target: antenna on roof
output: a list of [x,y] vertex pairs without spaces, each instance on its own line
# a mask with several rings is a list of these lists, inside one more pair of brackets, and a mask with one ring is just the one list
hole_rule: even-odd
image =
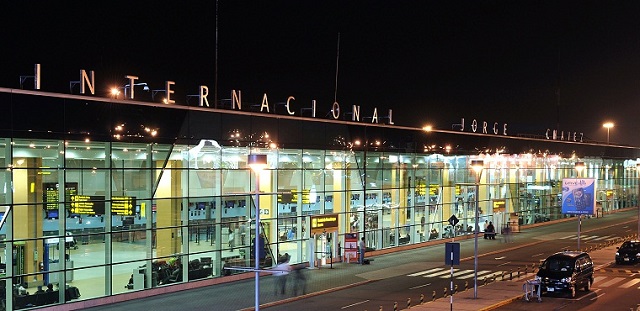
[[335,82],[334,101],[335,102],[337,102],[337,94],[338,82],[339,56],[339,51],[340,37],[340,33],[338,33],[337,44],[337,50],[336,63]]

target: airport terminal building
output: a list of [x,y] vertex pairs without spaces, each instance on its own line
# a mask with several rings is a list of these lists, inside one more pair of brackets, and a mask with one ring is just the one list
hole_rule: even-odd
[[[0,115],[0,172],[3,251],[0,255],[3,305],[10,310],[108,297],[219,278],[243,272],[230,267],[252,267],[256,256],[265,269],[287,253],[293,262],[320,265],[336,260],[356,262],[354,242],[364,236],[368,248],[385,249],[472,233],[477,211],[480,224],[490,220],[500,229],[572,216],[561,213],[562,179],[578,177],[594,178],[597,186],[595,211],[600,213],[637,205],[639,148],[584,141],[579,133],[551,132],[534,138],[509,135],[505,125],[469,120],[452,130],[428,129],[395,125],[391,111],[360,111],[358,107],[333,107],[317,113],[315,105],[301,108],[289,102],[275,105],[242,102],[239,91],[233,91],[230,100],[207,104],[202,92],[188,104],[164,103],[135,99],[131,87],[127,98],[101,97],[84,91],[76,95],[0,87],[0,104],[6,112]],[[252,172],[248,162],[249,154],[266,155],[267,165],[261,172]],[[254,252],[256,204],[260,215],[259,255]],[[34,294],[39,286],[54,285],[50,294]],[[472,170],[471,163],[481,164],[481,170]],[[454,227],[449,224],[453,215],[459,221]],[[584,171],[576,171],[576,163],[584,164]],[[78,82],[91,86],[90,79]]]

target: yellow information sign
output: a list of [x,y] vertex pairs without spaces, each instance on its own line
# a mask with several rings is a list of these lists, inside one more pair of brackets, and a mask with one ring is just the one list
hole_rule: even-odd
[[310,217],[311,223],[311,234],[317,233],[337,231],[339,226],[338,221],[338,214],[331,214],[327,215],[312,216]]

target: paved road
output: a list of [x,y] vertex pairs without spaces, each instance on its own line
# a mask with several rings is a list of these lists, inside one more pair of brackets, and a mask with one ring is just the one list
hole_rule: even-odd
[[[317,302],[325,303],[336,299],[329,309],[339,309],[359,301],[367,300],[371,296],[354,297],[353,291],[365,292],[367,288],[377,288],[373,293],[379,294],[381,300],[369,305],[362,304],[351,310],[378,310],[379,305],[385,302],[384,310],[392,310],[393,301],[405,302],[406,292],[397,293],[402,300],[394,298],[394,280],[401,280],[406,283],[411,278],[416,280],[411,286],[418,286],[426,283],[419,278],[406,275],[443,266],[444,246],[438,245],[377,256],[372,265],[335,264],[333,269],[324,268],[304,271],[307,278],[308,289],[311,294],[300,300],[290,292],[281,296],[274,293],[274,276],[262,277],[260,283],[261,288],[260,299],[263,308],[274,305],[273,309],[291,310],[297,308],[299,302],[308,310]],[[142,299],[91,308],[91,310],[115,310],[119,311],[153,309],[171,310],[198,309],[235,310],[253,307],[255,285],[252,279],[241,281],[149,297]],[[515,234],[514,246],[535,243],[542,245],[547,241],[543,238],[553,232],[575,232],[575,223],[571,221],[524,229],[521,233]],[[606,217],[583,221],[582,231],[587,234],[599,226],[609,224],[627,222],[626,229],[621,226],[614,226],[624,232],[637,230],[633,225],[635,209],[608,215]],[[480,254],[503,250],[506,244],[495,241],[480,241]],[[472,240],[463,241],[462,257],[469,259],[473,254]],[[556,240],[561,244],[571,245],[574,240],[568,236],[564,242],[561,237],[549,236],[550,240]],[[596,244],[595,238],[586,239],[586,234],[582,241],[583,245]],[[410,267],[416,263],[433,263],[433,267]],[[440,289],[448,283],[446,279],[441,279],[437,285]],[[463,270],[468,270],[468,263],[464,264]],[[327,291],[331,294],[332,299],[327,299]],[[419,301],[418,293],[413,301]],[[533,257],[531,261],[540,260]],[[498,270],[494,268],[485,270]],[[328,310],[324,305],[322,309]]]

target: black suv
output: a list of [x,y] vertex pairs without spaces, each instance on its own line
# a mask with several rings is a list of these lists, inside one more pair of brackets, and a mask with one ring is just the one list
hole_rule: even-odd
[[570,297],[574,298],[576,294],[576,290],[579,288],[589,291],[593,283],[593,263],[591,258],[586,252],[574,251],[566,251],[553,254],[543,261],[536,276],[536,280],[540,281],[541,291],[549,294],[559,292],[564,292],[569,293]]
[[631,263],[635,263],[640,261],[640,241],[635,240],[633,241],[625,241],[619,248],[618,246],[615,255],[615,260],[616,264]]

